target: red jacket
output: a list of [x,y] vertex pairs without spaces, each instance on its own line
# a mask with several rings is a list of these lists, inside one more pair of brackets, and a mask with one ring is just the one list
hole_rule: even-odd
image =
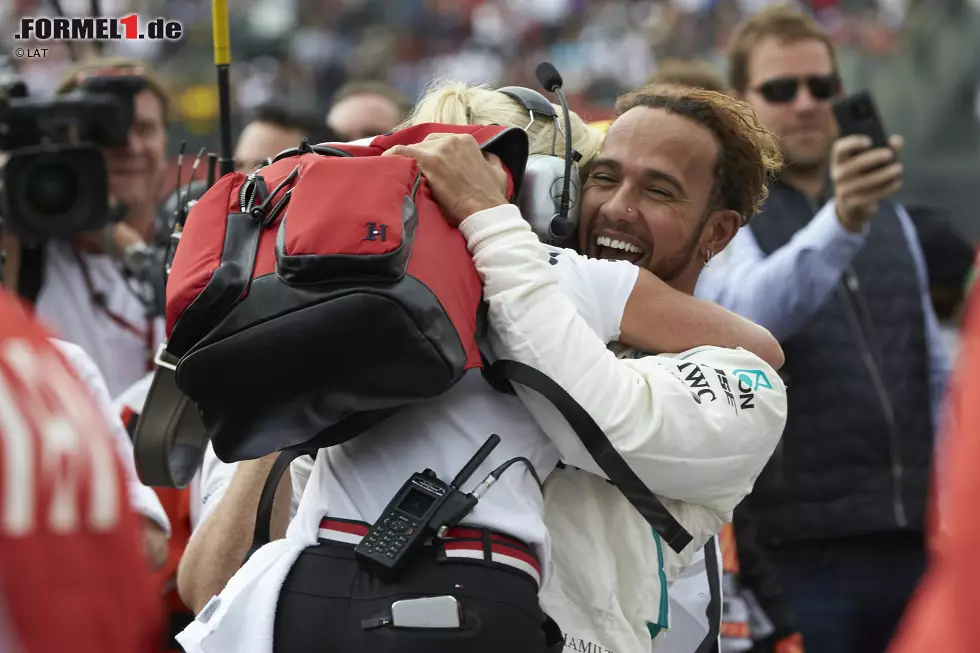
[[947,424],[951,427],[942,439],[942,472],[934,486],[936,496],[932,504],[935,514],[930,522],[931,559],[926,576],[913,600],[889,653],[918,653],[922,651],[940,651],[944,653],[972,653],[977,650],[976,619],[976,590],[980,583],[980,562],[976,550],[980,537],[980,522],[977,518],[977,506],[980,502],[980,476],[975,469],[980,456],[980,382],[980,288],[975,288],[972,294],[968,317],[963,329],[959,359],[947,405]]
[[0,541],[0,649],[31,653],[155,653],[161,636],[158,604],[151,590],[150,576],[139,538],[137,519],[129,507],[124,474],[106,425],[88,390],[78,379],[42,329],[11,296],[0,292]]

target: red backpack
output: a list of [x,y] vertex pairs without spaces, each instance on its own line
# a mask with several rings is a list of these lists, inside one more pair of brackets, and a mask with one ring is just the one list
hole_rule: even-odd
[[198,407],[218,457],[226,461],[254,458],[299,444],[317,448],[343,442],[388,416],[395,408],[441,395],[460,379],[465,371],[482,366],[476,333],[483,289],[462,235],[445,221],[414,159],[378,156],[394,145],[418,143],[433,132],[471,133],[486,150],[497,154],[511,173],[511,194],[517,193],[528,153],[527,138],[521,130],[497,126],[471,127],[421,125],[374,139],[370,146],[306,147],[287,152],[256,173],[226,175],[197,202],[190,214],[173,262],[167,288],[167,351],[180,361],[176,368],[176,384]]
[[523,130],[498,126],[458,126],[423,124],[374,139],[369,146],[304,146],[283,153],[256,173],[226,175],[194,205],[181,236],[167,285],[167,347],[157,357],[158,366],[134,441],[138,469],[144,484],[182,487],[193,478],[209,438],[219,459],[228,462],[258,458],[277,451],[310,452],[347,441],[409,404],[443,395],[469,370],[482,368],[488,381],[498,390],[511,392],[510,379],[539,391],[563,413],[600,466],[672,547],[684,547],[691,538],[635,475],[588,414],[556,383],[536,370],[511,360],[487,364],[478,345],[485,327],[482,285],[462,235],[444,219],[414,159],[379,156],[394,145],[419,143],[431,132],[471,133],[485,151],[497,154],[509,172],[509,199],[518,197],[528,155],[528,142]]

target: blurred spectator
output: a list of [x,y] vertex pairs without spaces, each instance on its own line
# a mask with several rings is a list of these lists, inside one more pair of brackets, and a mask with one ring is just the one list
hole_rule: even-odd
[[385,134],[393,130],[404,118],[408,107],[405,101],[397,91],[386,84],[378,82],[355,82],[342,87],[335,96],[332,107],[326,119],[327,126],[336,132],[346,142]]
[[960,320],[967,290],[967,281],[973,266],[975,252],[969,241],[938,211],[930,207],[917,206],[908,209],[916,228],[923,252],[929,281],[930,295],[942,330],[943,340],[951,359],[955,360],[959,350]]
[[0,290],[0,440],[0,479],[3,489],[4,516],[0,530],[0,650],[6,652],[151,653],[159,636],[159,616],[150,593],[149,572],[140,548],[136,518],[127,504],[127,479],[100,410],[89,391],[44,330],[14,297]]
[[791,391],[788,421],[781,444],[744,504],[757,516],[759,539],[782,577],[784,589],[796,612],[808,653],[878,653],[883,651],[924,568],[924,518],[933,447],[949,364],[930,297],[922,253],[912,220],[891,197],[902,184],[902,167],[893,160],[901,141],[893,139],[892,148],[871,149],[860,137],[838,138],[830,102],[842,92],[835,55],[827,34],[811,19],[795,9],[779,7],[759,13],[744,23],[733,40],[728,71],[733,90],[753,106],[765,126],[779,136],[787,163],[758,216],[704,272],[697,292],[767,327],[782,343],[787,361],[781,373]]
[[664,61],[656,73],[649,78],[648,83],[653,84],[673,84],[705,89],[723,93],[727,92],[727,87],[722,77],[711,64],[704,61],[672,59]]
[[[319,111],[328,106],[337,90],[350,80],[373,79],[390,84],[411,101],[435,78],[448,77],[476,84],[537,86],[533,70],[541,60],[552,60],[563,73],[571,107],[590,121],[608,117],[617,94],[643,84],[664,56],[715,60],[738,20],[777,0],[463,0],[453,1],[405,0],[395,3],[372,0],[240,0],[232,13],[234,116],[276,99],[287,99],[290,106]],[[126,41],[105,44],[106,53],[154,58],[177,94],[194,88],[192,107],[184,116],[191,132],[202,134],[201,119],[217,120],[216,100],[199,90],[212,85],[209,11],[187,0],[108,0],[102,3],[103,13],[134,11],[142,16],[161,15],[185,24],[185,37],[178,42]],[[880,43],[898,44],[894,36],[902,24],[899,0],[801,0],[840,41],[867,50],[880,50]],[[22,59],[15,61],[36,93],[49,93],[60,68],[66,64],[67,48],[53,46],[45,59]],[[6,23],[20,15],[51,15],[51,7],[40,0],[20,0],[11,8],[0,6],[0,22]],[[88,13],[88,0],[67,0],[61,4],[70,16]]]
[[298,146],[304,137],[312,144],[339,140],[339,136],[321,124],[321,120],[314,115],[309,115],[294,111],[284,105],[270,103],[258,107],[240,134],[236,145],[234,157],[237,171],[247,172],[253,170],[269,157],[273,157],[284,150]]

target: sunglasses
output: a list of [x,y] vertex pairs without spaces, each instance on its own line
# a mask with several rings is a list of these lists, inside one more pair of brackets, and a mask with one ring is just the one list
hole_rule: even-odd
[[810,94],[815,100],[829,100],[838,94],[841,88],[841,83],[836,74],[821,76],[811,76],[803,78],[795,78],[791,77],[772,79],[762,84],[755,90],[762,95],[767,102],[775,104],[780,104],[792,102],[796,99],[800,84],[805,83]]

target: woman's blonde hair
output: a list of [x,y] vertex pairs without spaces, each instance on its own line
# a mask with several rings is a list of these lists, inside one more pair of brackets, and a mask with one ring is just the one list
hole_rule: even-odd
[[[537,114],[529,127],[530,113],[517,100],[486,85],[469,85],[454,81],[440,80],[428,86],[408,117],[398,128],[402,128],[430,122],[457,125],[479,125],[496,124],[525,129],[529,143],[530,154],[552,154],[554,145],[554,153],[561,158],[565,154],[565,141],[562,133],[565,129],[560,106],[553,105],[558,115],[561,128],[555,137],[555,119]],[[576,114],[570,111],[574,149],[581,154],[580,165],[587,165],[599,152],[604,134],[589,126]]]

